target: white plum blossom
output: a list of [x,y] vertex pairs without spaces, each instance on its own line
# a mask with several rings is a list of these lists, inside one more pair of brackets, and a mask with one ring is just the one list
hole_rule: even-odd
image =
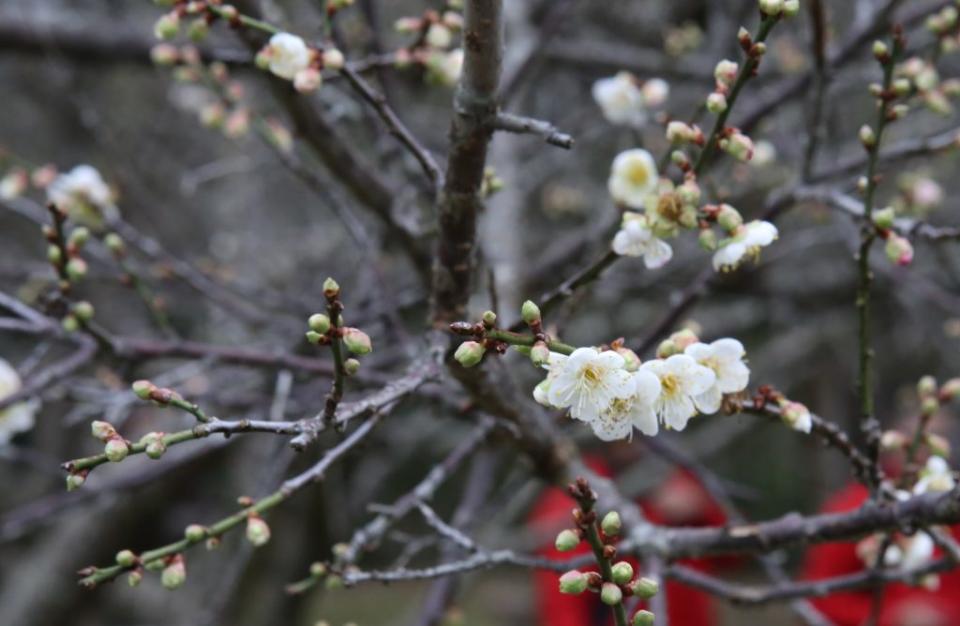
[[630,375],[633,392],[625,398],[614,398],[610,405],[595,419],[589,422],[596,436],[605,441],[613,441],[631,437],[634,427],[649,437],[658,433],[658,423],[654,405],[661,392],[660,380],[651,372],[641,369]]
[[[6,445],[15,434],[30,430],[34,424],[34,418],[37,407],[35,402],[20,402],[0,410],[0,446]],[[0,359],[0,400],[7,398],[16,393],[22,388],[22,382],[17,372],[6,360]]]
[[652,155],[644,149],[631,149],[618,154],[612,164],[610,176],[608,180],[608,189],[615,202],[636,209],[643,209],[648,195],[654,192],[658,185],[658,172],[656,163]]
[[647,119],[647,112],[644,95],[634,76],[628,72],[619,72],[615,76],[599,79],[592,85],[592,94],[594,99],[600,107],[605,118],[613,124],[624,125],[636,128],[642,127]]
[[84,164],[76,166],[71,170],[56,177],[47,188],[48,201],[67,213],[71,218],[81,224],[93,227],[99,227],[104,217],[115,218],[119,216],[116,208],[113,204],[112,192],[97,169],[89,165]]
[[535,401],[544,406],[553,406],[548,399],[548,392],[551,384],[561,371],[563,362],[567,359],[566,355],[555,352],[550,352],[546,363],[541,366],[548,371],[548,376],[534,388],[533,394]]
[[697,363],[706,367],[715,373],[715,382],[709,389],[693,398],[700,413],[711,414],[720,410],[723,394],[735,393],[743,390],[748,386],[750,371],[744,362],[745,350],[740,341],[730,338],[723,338],[708,344],[699,342],[687,346],[684,353],[694,359]]
[[668,427],[679,431],[684,429],[690,418],[697,414],[695,398],[708,391],[716,383],[716,375],[711,369],[697,363],[695,359],[685,354],[677,354],[664,359],[648,361],[641,365],[641,371],[646,370],[656,375],[661,382],[661,392],[655,404],[655,409],[658,419]]
[[769,245],[778,238],[778,230],[771,222],[755,220],[740,226],[734,236],[722,243],[720,248],[716,251],[713,257],[713,266],[716,271],[727,271],[735,269],[747,258],[758,256],[761,248]]
[[559,369],[546,391],[547,399],[551,405],[560,408],[569,408],[571,416],[582,421],[590,422],[598,418],[601,413],[609,408],[615,399],[626,399],[634,393],[635,385],[630,373],[626,371],[624,357],[613,351],[599,352],[591,347],[577,348],[571,355],[555,366],[551,366],[551,375],[555,367]]
[[662,106],[669,97],[670,91],[670,86],[668,82],[659,78],[654,78],[646,81],[642,86],[641,90],[644,100],[644,104],[649,108],[656,108]]
[[900,567],[905,570],[913,570],[918,569],[928,564],[933,560],[935,548],[935,544],[930,535],[922,531],[918,531],[915,535],[908,540],[907,544],[902,550],[902,557],[899,563]]
[[297,73],[307,68],[311,61],[311,51],[303,39],[298,36],[284,32],[272,35],[267,47],[267,56],[270,71],[277,76],[289,80],[293,80]]
[[632,213],[626,213],[623,218],[621,228],[614,237],[612,243],[613,251],[622,256],[643,257],[645,266],[649,269],[655,269],[663,266],[671,260],[673,252],[671,246],[664,241],[656,237],[648,227],[645,216]]
[[920,478],[915,485],[912,492],[917,495],[929,492],[944,492],[949,491],[954,488],[956,482],[947,461],[938,456],[931,456],[928,459],[924,468],[920,474]]

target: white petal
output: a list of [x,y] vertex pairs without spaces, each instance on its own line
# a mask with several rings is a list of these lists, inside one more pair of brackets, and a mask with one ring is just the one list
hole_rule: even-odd
[[736,339],[730,338],[723,338],[712,342],[710,345],[716,357],[723,360],[738,360],[743,358],[746,353],[742,343]]
[[659,379],[652,371],[641,368],[632,375],[635,391],[636,403],[640,406],[649,407],[655,403],[661,392],[661,384]]
[[599,418],[589,423],[596,436],[604,441],[614,441],[627,438],[630,434],[632,429],[632,425],[630,421],[626,419],[611,419]]
[[690,418],[696,414],[696,410],[692,399],[688,396],[676,394],[670,397],[661,398],[660,416],[663,422],[671,428],[678,431],[682,431],[685,427]]
[[720,409],[722,402],[722,394],[717,385],[713,385],[706,391],[694,397],[694,401],[698,410],[704,414],[711,414],[716,413]]
[[652,407],[641,407],[633,411],[633,425],[646,436],[655,436],[658,432],[658,420],[655,412]]
[[696,342],[687,346],[683,353],[700,363],[702,363],[714,356],[714,350],[711,345],[700,342]]
[[727,267],[734,267],[739,264],[747,251],[747,247],[742,242],[736,241],[732,241],[720,248],[714,253],[712,261],[714,269],[718,271]]
[[656,269],[665,265],[671,260],[673,253],[671,246],[667,243],[659,239],[654,239],[647,245],[644,257],[645,266],[649,269]]
[[760,246],[762,247],[771,244],[778,236],[778,230],[772,223],[765,221],[752,221],[745,226],[746,234],[744,242],[747,247]]
[[749,382],[750,370],[742,361],[736,361],[724,365],[717,374],[717,380],[716,385],[722,393],[735,393],[743,390],[748,386]]

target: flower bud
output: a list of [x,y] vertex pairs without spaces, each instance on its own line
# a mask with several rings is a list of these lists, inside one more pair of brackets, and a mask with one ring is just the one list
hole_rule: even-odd
[[580,536],[576,531],[569,529],[563,529],[557,536],[555,540],[555,548],[561,552],[568,552],[574,550],[580,543]]
[[632,350],[623,346],[614,349],[625,361],[624,369],[629,372],[634,372],[638,370],[641,364],[641,360],[637,354]]
[[137,558],[133,552],[129,550],[122,550],[116,554],[115,560],[118,565],[125,568],[129,568],[136,564]]
[[62,262],[63,256],[61,249],[55,245],[50,245],[47,249],[47,261],[53,265],[58,265]]
[[323,292],[325,297],[329,299],[334,298],[338,296],[340,292],[340,286],[332,277],[328,277],[324,282],[322,286]]
[[481,318],[484,325],[490,328],[494,327],[497,319],[497,315],[492,311],[488,310],[483,313]]
[[674,144],[689,143],[695,143],[699,135],[697,128],[680,121],[672,121],[668,123],[666,130],[666,138],[669,142]]
[[934,415],[938,412],[940,407],[939,402],[936,397],[924,397],[921,403],[921,413],[925,416],[930,416]]
[[719,62],[715,67],[714,76],[718,83],[724,85],[730,85],[736,78],[739,68],[738,64],[736,62],[724,59]]
[[88,322],[93,318],[95,310],[91,303],[87,301],[81,301],[74,304],[72,308],[72,312],[80,322]]
[[294,88],[301,93],[308,93],[316,90],[322,85],[322,76],[319,70],[312,67],[308,67],[296,73],[293,80]]
[[908,441],[907,436],[897,430],[887,430],[881,436],[880,445],[882,450],[887,451],[896,451],[904,448]]
[[887,229],[893,228],[895,216],[895,210],[891,207],[886,207],[886,208],[875,210],[872,213],[871,217],[874,223],[878,228]]
[[671,334],[670,339],[677,348],[678,350],[682,351],[691,345],[699,342],[699,339],[695,332],[689,328],[686,328]]
[[951,449],[949,441],[943,436],[933,433],[927,433],[925,436],[925,441],[930,450],[931,454],[945,458],[949,458]]
[[343,588],[343,580],[341,576],[337,575],[330,575],[325,578],[324,585],[327,590],[337,590]]
[[144,400],[150,399],[150,394],[157,388],[150,380],[136,380],[131,386],[132,390],[139,399]]
[[372,352],[372,345],[370,337],[366,333],[355,328],[344,328],[342,339],[344,344],[351,353],[362,356]]
[[151,60],[155,65],[162,66],[171,66],[177,62],[179,55],[176,47],[167,43],[161,43],[152,47],[150,51]]
[[728,107],[727,97],[723,94],[718,92],[713,92],[708,97],[706,101],[706,109],[712,113],[717,114],[723,113]]
[[187,33],[189,38],[193,41],[198,43],[204,40],[209,33],[209,26],[205,19],[198,19],[192,21],[188,27]]
[[657,358],[665,359],[673,355],[677,354],[681,351],[672,340],[666,339],[659,344],[656,353]]
[[909,265],[913,259],[913,248],[909,240],[892,232],[887,239],[884,250],[887,256],[890,261],[902,266]]
[[714,231],[708,227],[704,229],[700,230],[698,237],[698,243],[704,250],[713,251],[717,249],[717,237]]
[[118,436],[115,436],[106,442],[104,449],[104,454],[110,462],[120,462],[128,456],[129,452],[129,446],[123,439]]
[[632,622],[632,626],[654,626],[655,614],[647,610],[639,610],[634,616]]
[[927,397],[935,395],[937,392],[937,384],[936,379],[932,376],[927,375],[920,378],[917,384],[917,394],[921,397]]
[[142,568],[137,568],[130,572],[127,577],[127,582],[130,587],[135,587],[139,585],[142,580],[144,576]]
[[182,555],[176,555],[163,570],[161,576],[161,581],[164,587],[171,590],[179,587],[185,582],[186,574],[185,564]]
[[76,332],[79,328],[80,324],[76,317],[71,314],[67,314],[61,321],[61,325],[64,330],[68,333]]
[[318,578],[327,574],[327,568],[325,564],[321,562],[313,562],[310,566],[309,570],[312,577]]
[[89,241],[90,235],[90,230],[82,226],[74,229],[70,234],[68,241],[68,243],[79,248],[85,245]]
[[912,90],[912,85],[909,79],[903,78],[898,78],[893,81],[892,88],[896,95],[902,97],[909,95]]
[[185,528],[184,535],[187,540],[194,543],[201,541],[207,536],[207,529],[203,526],[199,524],[190,524]]
[[736,131],[728,137],[721,139],[718,144],[720,148],[738,160],[745,162],[751,160],[754,152],[754,145],[751,139],[738,131]]
[[325,336],[315,331],[311,330],[305,333],[305,337],[309,343],[314,344],[319,344],[323,340]]
[[176,13],[169,13],[160,17],[154,24],[154,34],[156,38],[163,40],[167,40],[175,38],[179,31],[179,18]]
[[576,570],[572,570],[563,574],[559,579],[559,589],[560,593],[571,595],[577,595],[584,592],[588,586],[589,577],[585,574]]
[[535,343],[530,352],[530,359],[533,364],[538,367],[542,366],[548,363],[550,358],[550,350],[544,342],[540,341]]
[[645,577],[641,577],[636,580],[631,587],[631,593],[635,596],[642,599],[648,599],[659,593],[659,583],[653,579]]
[[145,454],[150,458],[155,460],[161,458],[166,450],[166,444],[163,438],[163,433],[157,432],[149,432],[142,437],[139,443],[144,446]]
[[783,7],[782,15],[787,18],[791,18],[796,16],[800,10],[800,4],[799,0],[784,0]]
[[882,63],[889,61],[889,49],[886,43],[878,40],[873,43],[872,52],[875,58]]
[[67,263],[65,268],[69,279],[72,281],[76,281],[81,279],[86,276],[88,269],[87,264],[83,259],[76,257],[70,259]]
[[80,488],[84,484],[85,480],[85,476],[82,474],[69,474],[66,478],[66,487],[68,492]]
[[248,518],[246,530],[246,537],[250,543],[257,547],[263,546],[269,541],[271,533],[268,525],[263,519],[257,516],[252,516]]
[[768,16],[776,16],[782,13],[784,6],[784,0],[759,0],[759,7],[762,13]]
[[359,371],[360,367],[360,363],[357,359],[349,358],[344,361],[344,367],[345,373],[349,376],[353,376]]
[[960,397],[960,378],[954,378],[945,382],[940,389],[940,397],[946,402]]
[[345,63],[344,54],[338,49],[333,48],[325,50],[322,54],[322,58],[324,67],[333,70],[339,70],[343,68]]
[[869,150],[874,148],[876,145],[876,136],[873,130],[870,126],[865,124],[860,129],[858,134],[861,142],[864,147]]
[[321,313],[317,313],[310,316],[308,320],[308,325],[311,330],[317,333],[323,334],[327,333],[330,327],[330,318],[326,315]]
[[621,519],[617,511],[609,511],[603,518],[601,522],[601,528],[604,534],[610,537],[618,536],[621,531],[622,526]]
[[600,596],[603,603],[609,606],[614,606],[618,604],[622,601],[622,592],[617,584],[610,582],[605,582],[602,586]]
[[105,442],[112,438],[117,436],[117,432],[113,426],[107,422],[98,420],[91,423],[91,433],[93,437],[103,442]]
[[612,580],[619,585],[624,585],[630,582],[633,577],[634,573],[633,567],[627,561],[621,561],[614,564],[611,569]]
[[457,362],[462,366],[468,368],[477,365],[482,359],[485,353],[485,349],[483,345],[474,341],[467,341],[460,344],[455,352],[454,357]]
[[526,300],[521,307],[521,316],[523,321],[528,325],[532,325],[541,323],[541,312],[538,306],[533,302],[529,300]]
[[907,115],[910,109],[908,105],[904,103],[900,103],[891,107],[889,114],[889,120],[896,120],[901,119]]

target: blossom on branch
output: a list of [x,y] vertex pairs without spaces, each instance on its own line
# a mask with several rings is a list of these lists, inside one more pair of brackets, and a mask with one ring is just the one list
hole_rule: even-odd
[[632,149],[619,153],[613,162],[607,188],[615,202],[633,209],[643,209],[647,198],[658,186],[658,172],[656,163],[652,155],[648,151],[641,149]]
[[662,105],[669,96],[669,84],[661,79],[652,79],[641,84],[637,77],[629,72],[623,71],[613,76],[597,80],[592,87],[592,96],[601,109],[605,118],[613,124],[640,128],[646,123],[649,109]]
[[657,376],[661,385],[661,392],[655,404],[655,410],[658,418],[666,427],[682,431],[691,417],[697,414],[695,398],[707,392],[716,383],[716,374],[709,368],[699,364],[693,357],[685,354],[677,354],[664,359],[648,361],[641,366],[641,371],[649,371]]
[[612,250],[622,256],[643,257],[645,266],[649,269],[655,269],[663,266],[671,260],[673,252],[669,244],[655,236],[647,225],[646,217],[633,213],[626,213],[623,218],[621,228],[616,234],[612,242]]
[[[14,404],[0,411],[0,446],[6,445],[15,434],[28,431],[33,427],[37,407],[36,403],[27,401]],[[17,372],[6,360],[0,359],[0,400],[7,398],[18,392],[22,387],[22,382]]]
[[688,346],[684,352],[698,363],[712,370],[715,375],[714,384],[707,390],[694,398],[697,407],[700,412],[707,414],[715,413],[720,409],[723,395],[742,391],[748,386],[750,371],[744,361],[745,351],[741,342],[731,338],[723,338],[708,344],[699,342]]
[[58,175],[47,188],[48,201],[67,213],[69,217],[78,223],[93,228],[103,227],[104,218],[111,219],[118,217],[118,212],[113,203],[113,193],[97,169],[89,165],[83,164],[76,166],[68,172]]
[[758,258],[761,248],[769,245],[778,238],[778,229],[771,222],[755,220],[739,227],[732,237],[721,243],[720,247],[713,256],[713,266],[716,271],[731,271],[735,269],[745,260],[749,258]]
[[312,53],[302,38],[292,34],[283,32],[273,35],[264,51],[269,69],[274,75],[292,81],[298,73],[308,68],[311,62]]

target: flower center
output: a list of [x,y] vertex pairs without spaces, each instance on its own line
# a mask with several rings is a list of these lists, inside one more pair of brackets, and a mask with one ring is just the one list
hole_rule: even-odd
[[650,178],[650,174],[646,164],[640,161],[635,162],[630,164],[627,171],[627,178],[631,184],[638,186],[642,186],[646,185]]
[[668,374],[661,378],[661,386],[665,395],[673,395],[680,388],[680,381],[674,374]]
[[675,193],[662,193],[659,198],[656,209],[657,214],[669,221],[678,221],[682,213],[682,209],[680,201]]
[[582,376],[585,382],[590,386],[596,386],[602,381],[602,373],[600,369],[594,365],[586,365],[582,371]]

